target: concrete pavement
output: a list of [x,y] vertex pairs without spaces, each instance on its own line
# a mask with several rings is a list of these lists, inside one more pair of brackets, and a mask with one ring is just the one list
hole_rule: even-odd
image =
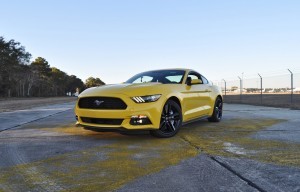
[[232,104],[224,106],[224,120],[219,123],[210,123],[204,120],[184,126],[175,137],[167,139],[158,139],[150,136],[147,132],[136,135],[124,135],[117,133],[87,131],[74,125],[73,103],[49,106],[35,109],[4,113],[0,113],[1,122],[0,143],[0,191],[145,191],[300,191],[300,151],[300,140],[298,127],[300,111],[285,109]]
[[0,113],[0,131],[2,131],[6,129],[10,129],[28,123],[56,114],[74,108],[74,102],[70,102],[72,103],[61,104],[49,105],[51,106],[38,107],[30,109],[13,111],[14,112],[6,112]]

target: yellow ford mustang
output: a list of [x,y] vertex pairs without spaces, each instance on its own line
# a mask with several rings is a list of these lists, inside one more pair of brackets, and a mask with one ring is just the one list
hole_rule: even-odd
[[181,125],[196,120],[206,118],[210,121],[215,122],[219,122],[222,117],[223,98],[220,90],[217,86],[211,85],[205,77],[193,70],[187,69],[167,69],[163,70],[157,70],[144,72],[134,76],[122,84],[106,85],[87,89],[80,94],[75,108],[75,112],[77,120],[77,124],[87,128],[98,129],[116,129],[139,130],[149,130],[152,135],[159,137],[170,137],[175,135],[179,130]]

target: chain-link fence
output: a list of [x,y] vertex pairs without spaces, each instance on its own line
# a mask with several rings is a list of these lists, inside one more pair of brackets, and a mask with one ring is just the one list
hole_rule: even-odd
[[273,74],[261,74],[259,73],[255,76],[244,77],[244,73],[243,75],[235,77],[237,78],[232,80],[222,79],[223,80],[212,82],[218,85],[222,90],[224,97],[224,101],[228,103],[239,103],[259,105],[273,106],[280,107],[288,107],[300,109],[300,72],[295,72],[288,70],[284,72]]

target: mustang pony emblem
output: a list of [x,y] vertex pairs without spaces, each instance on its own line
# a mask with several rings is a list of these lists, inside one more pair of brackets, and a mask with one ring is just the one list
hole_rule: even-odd
[[95,100],[94,103],[96,106],[99,106],[103,103],[105,102],[103,101]]

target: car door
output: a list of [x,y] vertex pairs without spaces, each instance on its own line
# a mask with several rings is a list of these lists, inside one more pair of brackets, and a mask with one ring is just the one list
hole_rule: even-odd
[[198,83],[190,85],[186,82],[184,94],[183,105],[183,111],[184,121],[187,121],[208,115],[208,112],[210,108],[209,101],[210,103],[210,85],[205,81],[202,80],[202,76],[198,73],[193,71],[188,74],[187,79],[191,79],[191,81],[196,80],[195,82],[199,82]]

